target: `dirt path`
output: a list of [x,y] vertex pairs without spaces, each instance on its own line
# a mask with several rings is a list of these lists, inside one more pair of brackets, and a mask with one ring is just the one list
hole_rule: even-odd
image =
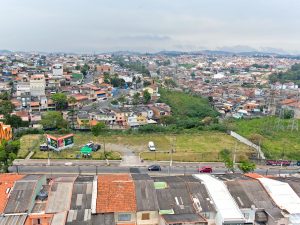
[[107,145],[106,143],[106,148],[110,150],[120,152],[122,155],[122,161],[120,164],[120,166],[127,166],[125,167],[132,166],[142,166],[145,164],[141,162],[139,156],[135,155],[134,151],[131,147],[123,145],[108,143]]

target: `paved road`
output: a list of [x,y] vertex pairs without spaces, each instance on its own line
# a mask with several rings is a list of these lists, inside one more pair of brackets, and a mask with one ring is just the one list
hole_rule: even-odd
[[[57,165],[45,166],[47,165],[39,166],[30,166],[28,165],[24,166],[20,165],[10,166],[9,171],[11,172],[15,172],[27,174],[86,174],[90,174],[115,173],[128,173],[133,172],[148,173],[154,175],[166,175],[193,174],[197,173],[198,166],[172,166],[171,168],[168,166],[162,166],[162,171],[158,172],[152,172],[147,170],[147,166],[134,167],[113,165],[109,166],[99,165],[68,165],[70,166],[62,165]],[[255,170],[255,172],[264,175],[290,174],[294,174],[298,172],[298,169],[293,169],[279,168],[275,167],[270,169],[260,168]],[[214,173],[226,173],[227,169],[220,167],[214,167],[213,170]]]

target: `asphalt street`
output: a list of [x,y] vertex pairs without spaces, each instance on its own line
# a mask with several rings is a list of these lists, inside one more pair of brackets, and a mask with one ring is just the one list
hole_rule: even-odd
[[[196,174],[198,166],[167,166],[162,166],[162,171],[148,171],[148,166],[132,167],[124,167],[116,165],[105,166],[103,165],[40,165],[14,165],[9,168],[9,172],[15,172],[23,174],[75,174],[90,175],[110,173],[147,173],[151,175],[179,175]],[[264,175],[274,175],[293,174],[298,173],[298,169],[294,168],[287,168],[274,167],[270,168],[257,168],[254,172]],[[220,167],[213,167],[213,173],[218,174],[227,173],[227,169]]]

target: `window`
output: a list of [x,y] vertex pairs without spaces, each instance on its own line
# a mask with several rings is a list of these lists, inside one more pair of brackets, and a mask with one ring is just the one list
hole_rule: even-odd
[[150,214],[148,213],[143,213],[142,216],[142,220],[149,220],[150,218]]
[[124,213],[120,213],[122,214],[118,214],[118,221],[131,221],[131,214],[125,213],[127,214]]

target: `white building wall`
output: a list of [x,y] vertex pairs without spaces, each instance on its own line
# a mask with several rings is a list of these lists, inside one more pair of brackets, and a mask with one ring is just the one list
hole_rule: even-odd
[[44,78],[42,79],[31,79],[30,82],[30,90],[31,96],[39,97],[40,96],[45,95],[45,91],[46,83]]

